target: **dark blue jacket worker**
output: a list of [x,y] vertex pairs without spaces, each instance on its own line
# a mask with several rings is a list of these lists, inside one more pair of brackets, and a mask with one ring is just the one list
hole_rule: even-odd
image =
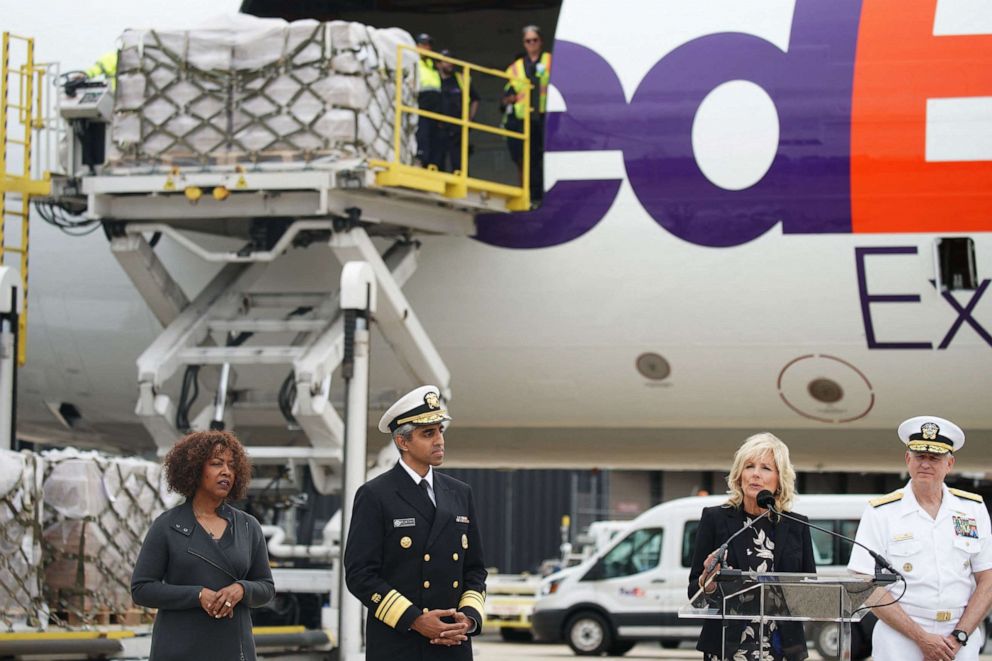
[[450,419],[442,405],[438,387],[425,385],[405,395],[383,415],[378,429],[391,435],[402,457],[393,469],[363,485],[356,494],[344,559],[347,587],[368,609],[366,628],[366,657],[367,661],[428,660],[472,660],[471,636],[482,632],[486,573],[471,487],[433,469],[444,461],[444,441],[442,424]]

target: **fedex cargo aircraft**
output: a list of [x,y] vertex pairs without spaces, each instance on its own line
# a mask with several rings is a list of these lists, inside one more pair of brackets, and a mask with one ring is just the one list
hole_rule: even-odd
[[[574,466],[723,469],[744,436],[767,429],[783,437],[803,470],[899,470],[903,460],[894,428],[906,417],[929,413],[953,419],[968,433],[957,468],[983,475],[992,461],[992,270],[992,3],[988,0],[623,0],[609,3],[569,0],[525,11],[511,3],[497,11],[458,1],[330,11],[326,2],[310,18],[343,18],[431,33],[466,59],[502,69],[519,47],[519,27],[542,19],[553,60],[545,145],[546,193],[540,209],[512,215],[479,216],[475,238],[423,236],[420,267],[405,289],[453,375],[449,464],[483,466]],[[133,415],[136,387],[135,359],[161,329],[109,254],[104,236],[68,237],[43,224],[34,231],[28,364],[20,373],[21,437],[150,450],[152,445]],[[101,2],[98,16],[54,2],[59,12],[6,13],[3,28],[37,37],[40,57],[83,69],[126,27],[150,27],[158,17],[116,14]],[[411,385],[382,344],[373,348],[372,400],[382,406]],[[165,240],[156,249],[192,294],[212,271]],[[276,413],[255,412],[239,430],[248,439],[294,441]],[[245,0],[241,11],[293,19],[307,14],[307,2],[282,15],[281,3]],[[329,277],[326,261],[300,258],[296,277]],[[101,38],[71,38],[59,27],[68,13]],[[169,26],[185,19],[171,2]],[[502,144],[489,155],[508,164]]]

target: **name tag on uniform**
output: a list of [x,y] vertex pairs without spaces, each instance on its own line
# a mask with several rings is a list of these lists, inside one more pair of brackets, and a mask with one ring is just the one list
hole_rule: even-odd
[[893,541],[904,541],[913,539],[913,532],[908,532],[906,533],[898,534],[893,536]]
[[976,519],[972,517],[960,516],[952,516],[955,533],[958,536],[973,538],[978,538],[977,525]]
[[459,515],[457,516],[456,517],[456,523],[463,523],[467,524],[470,522],[468,516]]
[[403,518],[401,519],[394,519],[393,522],[394,528],[415,527],[416,523],[416,518]]

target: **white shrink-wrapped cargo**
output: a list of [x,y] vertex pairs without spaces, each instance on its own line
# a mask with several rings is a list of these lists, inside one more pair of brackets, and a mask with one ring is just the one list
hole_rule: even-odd
[[[213,18],[204,26],[188,30],[129,30],[123,35],[108,168],[112,170],[159,169],[172,166],[260,166],[270,162],[286,168],[310,167],[343,159],[393,159],[397,46],[414,44],[410,34],[398,28],[377,29],[353,22],[286,21],[238,15]],[[415,105],[416,54],[408,51],[403,59],[402,96],[404,104]],[[406,114],[401,131],[401,161],[411,164],[415,150],[415,116]]]
[[75,624],[104,624],[114,621],[121,623],[138,612],[131,601],[129,586],[131,572],[146,531],[156,516],[179,501],[178,496],[167,491],[161,464],[135,458],[113,457],[90,451],[70,449],[44,452],[45,464],[43,538],[44,572],[44,595],[56,618]]
[[42,546],[37,531],[40,518],[41,486],[41,463],[35,455],[27,452],[16,453],[8,450],[0,450],[0,631],[14,631],[44,627],[47,623],[47,616],[41,594]]

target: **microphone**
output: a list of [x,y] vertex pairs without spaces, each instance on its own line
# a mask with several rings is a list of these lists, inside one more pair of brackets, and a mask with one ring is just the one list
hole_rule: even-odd
[[[726,553],[729,547],[730,542],[753,526],[760,519],[769,517],[772,511],[766,508],[765,512],[746,523],[742,528],[731,535],[724,543],[719,546],[713,554],[713,559],[704,566],[704,575],[712,572],[721,559]],[[689,601],[694,603],[698,597],[703,593],[705,587],[701,586],[695,594]],[[758,494],[760,495],[766,493],[771,497],[771,492],[763,491]],[[715,578],[711,576],[707,583],[708,584]]]
[[[767,511],[761,513],[761,515],[754,518],[747,522],[743,527],[728,538],[716,551],[709,563],[705,568],[707,574],[711,572],[726,552],[729,547],[731,542],[739,535],[759,521],[772,513],[771,509],[765,508]],[[772,498],[772,502],[776,501],[771,491],[764,490],[758,493],[759,503],[763,494],[767,494]]]
[[[765,508],[768,512],[773,512],[777,515],[797,522],[814,529],[821,531],[838,538],[845,540],[866,550],[875,561],[877,566],[888,571],[895,576],[903,578],[901,574],[896,570],[892,566],[883,556],[856,540],[831,530],[823,528],[776,509],[774,496],[769,490],[763,490],[756,496],[756,501],[759,506]],[[875,575],[878,576],[877,570]]]

